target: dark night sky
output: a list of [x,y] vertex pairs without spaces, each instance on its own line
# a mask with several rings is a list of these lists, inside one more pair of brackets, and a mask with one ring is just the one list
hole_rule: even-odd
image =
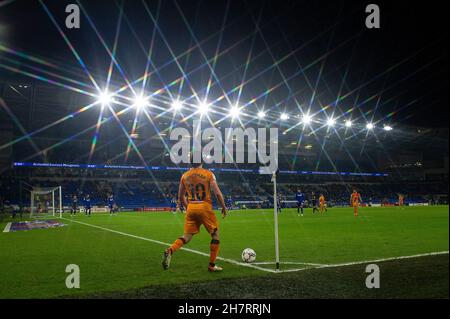
[[[316,99],[312,103],[313,110],[318,111],[321,105],[333,104],[339,94],[346,97],[325,111],[340,114],[357,105],[353,113],[355,117],[367,116],[394,122],[421,126],[448,127],[448,22],[446,10],[436,1],[429,7],[423,2],[401,1],[374,1],[381,7],[381,30],[367,30],[364,25],[365,16],[364,7],[371,2],[341,1],[166,1],[147,1],[150,12],[158,21],[159,30],[155,30],[153,21],[141,1],[126,1],[117,50],[117,58],[128,78],[133,79],[140,77],[145,67],[146,57],[144,53],[148,48],[154,33],[154,46],[152,60],[156,67],[162,67],[159,76],[153,76],[146,87],[149,91],[182,76],[167,48],[166,42],[177,56],[200,41],[202,51],[195,47],[189,55],[184,55],[179,61],[185,72],[190,72],[189,82],[199,92],[207,86],[210,70],[204,64],[204,56],[212,58],[219,43],[219,51],[230,49],[216,60],[215,70],[223,89],[228,92],[242,81],[245,63],[250,52],[251,61],[247,69],[246,79],[253,78],[244,88],[241,100],[247,101],[287,78],[287,84],[282,84],[265,99],[257,100],[257,105],[279,105],[276,111],[296,111],[295,99],[302,105],[308,105],[319,74]],[[17,0],[0,8],[0,44],[65,66],[61,72],[71,72],[70,77],[89,83],[75,58],[38,1]],[[99,83],[105,78],[110,59],[85,16],[81,16],[81,30],[63,30]],[[108,46],[112,47],[119,14],[120,1],[91,1],[80,1]],[[75,1],[44,1],[59,24],[63,25],[65,16],[64,9],[66,5]],[[0,79],[9,80],[23,77],[0,68]],[[216,84],[209,95],[216,98],[222,92]],[[123,85],[120,73],[115,70],[114,79]],[[186,87],[182,94],[189,97],[190,91]],[[4,61],[0,52],[0,61],[10,66],[10,61]],[[236,92],[229,96],[233,100],[238,96]],[[190,32],[180,12],[191,28]],[[280,61],[277,68],[273,61]]]

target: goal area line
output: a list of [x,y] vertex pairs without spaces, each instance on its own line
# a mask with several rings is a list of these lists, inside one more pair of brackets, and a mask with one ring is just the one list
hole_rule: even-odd
[[[291,265],[304,265],[307,267],[282,270],[269,269],[261,266],[264,265],[273,265],[277,264],[273,261],[249,263],[240,262],[235,260],[218,256],[217,259],[231,264],[256,269],[264,272],[275,273],[281,273],[296,272],[311,269],[317,269],[341,267],[364,264],[398,260],[415,258],[449,254],[449,251],[437,251],[439,252],[434,252],[410,255],[377,259],[331,264],[323,264],[303,262],[281,261],[280,264]],[[106,231],[125,236],[150,242],[168,247],[171,244],[153,239],[135,235],[95,225],[62,217],[61,219]],[[209,257],[209,253],[203,252],[182,246],[181,250],[207,257]]]

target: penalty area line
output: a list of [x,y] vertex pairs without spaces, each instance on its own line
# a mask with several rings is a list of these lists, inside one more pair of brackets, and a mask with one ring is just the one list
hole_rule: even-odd
[[[60,218],[62,219],[83,225],[88,226],[106,231],[137,239],[143,240],[161,245],[168,247],[172,244],[168,243],[148,238],[135,235],[103,227],[83,222],[78,221],[62,217]],[[239,262],[234,260],[221,257],[217,257],[217,259],[228,263],[240,266],[256,269],[262,271],[273,273],[279,272],[278,271],[257,266],[257,265],[250,264]],[[184,247],[182,247],[181,250],[193,253],[204,256],[209,257],[209,254],[207,253]]]

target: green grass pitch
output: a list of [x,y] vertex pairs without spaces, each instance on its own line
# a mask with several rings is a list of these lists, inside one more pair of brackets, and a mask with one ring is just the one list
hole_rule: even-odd
[[[355,218],[351,208],[330,208],[326,214],[312,214],[310,209],[306,209],[304,217],[298,216],[295,209],[285,209],[279,216],[279,236],[282,273],[274,273],[274,224],[273,211],[269,209],[231,211],[225,220],[220,218],[221,249],[220,256],[226,259],[217,262],[225,268],[222,273],[207,273],[208,257],[201,254],[209,254],[209,236],[204,228],[186,247],[194,251],[180,250],[173,255],[171,269],[162,271],[161,258],[165,243],[171,243],[182,234],[184,214],[122,212],[115,216],[96,214],[89,218],[81,214],[73,218],[65,213],[63,221],[67,226],[59,228],[5,233],[3,229],[12,219],[4,217],[0,222],[0,298],[108,297],[203,297],[214,298],[209,287],[223,287],[217,297],[305,298],[314,297],[386,297],[412,298],[417,297],[448,298],[448,254],[375,262],[381,266],[381,289],[366,289],[365,284],[365,266],[361,264],[325,268],[321,266],[449,251],[449,206],[428,207],[411,207],[361,208],[359,217]],[[80,289],[67,289],[65,283],[67,274],[65,270],[68,263],[80,266]],[[239,264],[242,250],[249,247],[257,252],[257,269]]]

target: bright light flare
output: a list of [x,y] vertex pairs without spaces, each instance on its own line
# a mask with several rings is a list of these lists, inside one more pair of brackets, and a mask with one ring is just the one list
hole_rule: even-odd
[[112,96],[109,92],[105,90],[106,91],[101,92],[98,96],[98,103],[102,105],[102,106],[107,105],[113,102]]
[[259,119],[263,119],[266,115],[267,114],[263,111],[259,111],[257,115]]
[[333,127],[335,125],[336,121],[336,120],[332,118],[328,118],[326,124],[328,125],[326,126]]
[[386,125],[382,128],[386,131],[392,131],[393,129],[391,126],[387,125]]
[[144,107],[148,106],[148,99],[145,97],[141,95],[140,96],[136,96],[134,100],[133,106],[135,107],[139,110],[143,109]]
[[241,112],[239,107],[238,106],[234,106],[230,109],[229,114],[232,118],[238,118]]
[[202,115],[204,115],[208,113],[209,109],[209,104],[206,102],[202,102],[198,105],[197,109],[198,107],[198,112]]
[[280,115],[280,119],[284,121],[284,120],[288,120],[289,119],[289,115],[285,113],[283,113]]
[[372,130],[374,128],[374,124],[372,123],[367,123],[366,127],[368,130]]
[[302,117],[302,123],[306,125],[311,123],[312,119],[312,117],[308,114],[304,114]]
[[348,120],[346,120],[344,125],[346,125],[344,126],[348,128],[352,127],[352,123],[353,125],[352,121]]
[[178,111],[182,109],[183,107],[183,105],[181,101],[177,100],[176,100],[172,102],[171,107],[173,110]]

